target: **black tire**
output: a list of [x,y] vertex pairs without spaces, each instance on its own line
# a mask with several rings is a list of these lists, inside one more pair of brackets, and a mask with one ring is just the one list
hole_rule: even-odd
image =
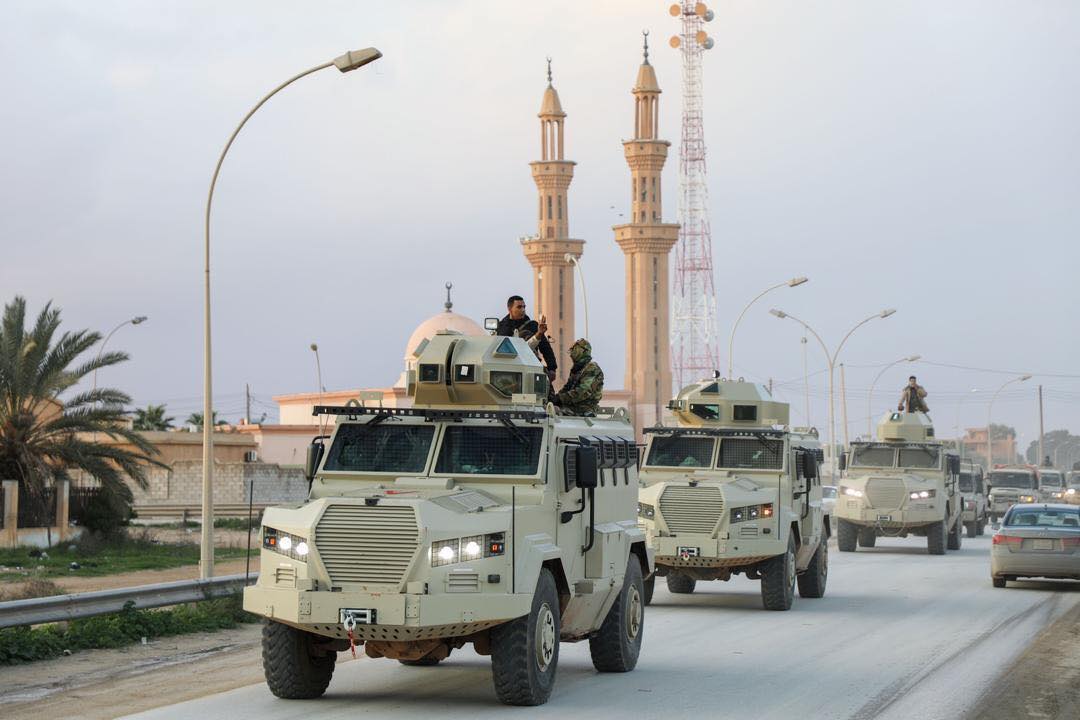
[[644,602],[646,606],[650,605],[652,601],[655,589],[656,575],[654,574],[644,581]]
[[686,575],[674,572],[670,572],[666,577],[667,586],[669,591],[674,594],[689,594],[693,593],[696,585],[696,580]]
[[438,665],[442,660],[431,657],[424,657],[416,660],[410,660],[400,659],[399,663],[406,666],[415,667],[429,667]]
[[1004,577],[992,577],[992,581],[993,587],[998,588],[1005,588],[1007,583],[1006,578]]
[[315,699],[324,694],[331,680],[336,664],[336,652],[332,650],[320,651],[315,645],[322,639],[318,636],[274,621],[267,621],[262,630],[262,656],[265,679],[270,690],[275,696],[285,699]]
[[860,547],[871,548],[875,547],[876,541],[876,532],[875,528],[871,528],[863,527],[858,530],[858,544]]
[[794,600],[797,573],[795,561],[796,548],[794,537],[790,536],[787,550],[784,554],[771,558],[763,563],[761,571],[761,590],[763,606],[768,610],[785,611],[790,609]]
[[972,521],[965,524],[967,536],[970,539],[976,537],[978,534],[978,525],[977,521]]
[[947,536],[947,546],[949,550],[961,550],[963,531],[962,524],[958,518]]
[[800,597],[805,598],[822,598],[825,593],[828,571],[828,548],[825,536],[823,536],[819,545],[805,571],[796,578]]
[[984,536],[985,529],[987,522],[985,517],[977,522],[977,536]]
[[946,531],[945,519],[927,526],[926,534],[928,550],[928,554],[933,555],[945,555]]
[[854,552],[856,549],[858,533],[857,526],[847,521],[840,519],[838,526],[837,539],[838,547],[841,552]]
[[530,613],[496,627],[490,631],[493,681],[498,699],[505,704],[523,706],[535,706],[546,702],[554,685],[558,661],[561,625],[559,600],[553,575],[544,567],[539,575]]
[[595,669],[600,672],[628,672],[633,670],[637,663],[642,643],[644,624],[644,585],[639,561],[636,555],[631,554],[626,571],[623,587],[599,630],[589,638],[590,653]]

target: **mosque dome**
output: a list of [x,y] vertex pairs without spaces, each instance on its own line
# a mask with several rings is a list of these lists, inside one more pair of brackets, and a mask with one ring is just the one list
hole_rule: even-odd
[[424,339],[429,338],[440,332],[449,330],[468,336],[481,336],[487,334],[483,327],[469,317],[453,312],[452,308],[453,304],[450,298],[451,283],[446,283],[447,298],[443,311],[426,319],[418,325],[408,339],[405,350],[404,359],[407,365],[415,360],[413,353],[417,347]]

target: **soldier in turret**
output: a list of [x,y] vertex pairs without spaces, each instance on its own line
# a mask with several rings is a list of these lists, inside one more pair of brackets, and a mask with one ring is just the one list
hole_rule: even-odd
[[924,399],[927,395],[926,391],[922,386],[917,383],[917,379],[914,375],[909,377],[908,384],[903,388],[901,398],[897,410],[910,413],[919,412],[928,413],[929,409]]
[[593,359],[591,353],[591,345],[588,340],[581,338],[572,345],[569,352],[573,365],[567,381],[561,390],[555,395],[554,404],[562,409],[564,413],[582,416],[593,415],[597,412],[602,394],[604,381],[604,376],[600,367]]

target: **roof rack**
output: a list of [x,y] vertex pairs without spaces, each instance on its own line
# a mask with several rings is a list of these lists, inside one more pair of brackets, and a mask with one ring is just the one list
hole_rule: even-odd
[[312,416],[327,415],[346,416],[350,419],[355,419],[359,416],[370,415],[422,417],[430,421],[452,421],[456,422],[466,419],[522,420],[534,422],[548,418],[547,412],[536,410],[486,410],[476,409],[472,410],[425,408],[367,407],[357,405],[345,406],[336,406],[316,405],[313,409]]
[[655,426],[643,429],[643,434],[672,435],[676,434],[685,435],[718,436],[731,437],[743,437],[752,438],[762,435],[773,437],[782,437],[788,433],[786,431],[769,428],[742,429],[705,427],[701,426]]

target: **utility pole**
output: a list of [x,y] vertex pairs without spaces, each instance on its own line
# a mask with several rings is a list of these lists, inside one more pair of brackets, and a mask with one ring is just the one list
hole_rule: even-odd
[[1038,453],[1036,460],[1036,465],[1041,467],[1044,462],[1044,426],[1043,393],[1043,387],[1040,383],[1038,387],[1039,426]]
[[840,375],[841,414],[843,430],[843,448],[849,447],[848,424],[846,398],[846,390],[844,365],[842,363],[839,365]]
[[251,400],[250,389],[249,384],[245,383],[245,392],[246,414],[245,420],[247,424],[252,424],[251,415]]
[[812,426],[810,415],[810,405],[808,379],[807,350],[807,338],[803,335],[801,342],[803,353],[804,385],[804,395],[806,419],[807,428]]

